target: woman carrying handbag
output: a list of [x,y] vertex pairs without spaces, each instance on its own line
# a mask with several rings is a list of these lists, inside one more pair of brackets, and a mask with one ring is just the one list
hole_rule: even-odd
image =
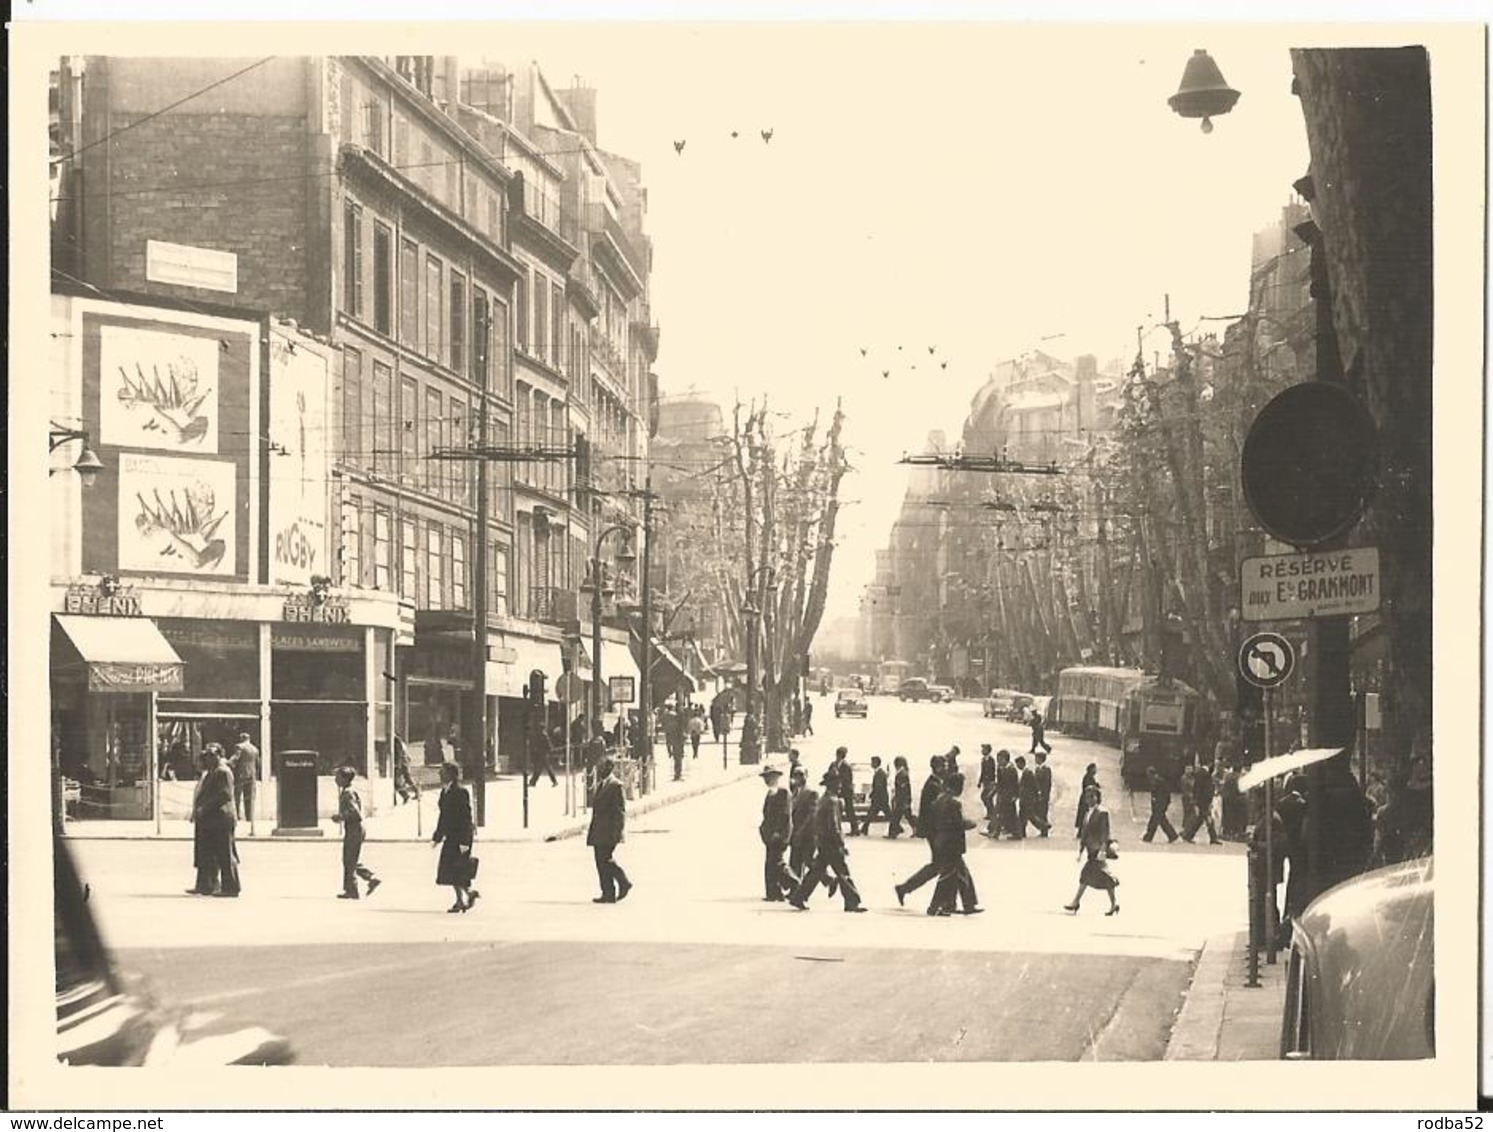
[[438,821],[431,844],[441,844],[436,880],[437,886],[451,886],[456,898],[448,913],[464,913],[474,904],[481,894],[470,886],[476,873],[477,859],[471,855],[475,831],[470,793],[461,783],[461,768],[456,762],[447,761],[442,764],[440,773],[442,786],[438,802]]
[[1097,786],[1089,786],[1084,790],[1083,805],[1087,808],[1080,836],[1080,858],[1086,858],[1079,877],[1079,887],[1071,903],[1063,907],[1072,913],[1077,913],[1084,891],[1088,888],[1104,889],[1109,896],[1110,906],[1105,915],[1116,915],[1120,910],[1114,892],[1120,881],[1109,868],[1108,861],[1118,857],[1111,834],[1109,813],[1102,804],[1101,792]]

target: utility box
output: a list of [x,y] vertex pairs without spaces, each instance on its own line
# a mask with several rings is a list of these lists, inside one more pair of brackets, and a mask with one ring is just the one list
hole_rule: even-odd
[[318,790],[318,751],[282,751],[276,756],[277,810],[277,824],[273,832],[275,836],[319,837],[324,835],[318,820],[317,798]]

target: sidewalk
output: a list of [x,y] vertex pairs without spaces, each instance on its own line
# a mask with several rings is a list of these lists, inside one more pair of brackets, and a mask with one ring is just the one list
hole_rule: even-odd
[[[488,780],[485,787],[486,820],[478,835],[481,840],[499,842],[556,840],[584,834],[589,821],[584,778],[579,772],[573,775],[573,797],[562,768],[557,768],[558,785],[552,786],[547,775],[528,791],[528,816],[524,821],[524,780],[511,774]],[[698,759],[691,758],[687,747],[682,781],[672,781],[673,765],[661,743],[656,747],[653,789],[628,799],[627,808],[630,817],[756,776],[765,764],[786,765],[786,755],[764,756],[760,765],[740,765],[738,743],[733,741],[725,746],[725,767],[721,743],[702,742]],[[436,825],[438,788],[424,789],[418,802],[394,804],[391,785],[385,781],[372,785],[359,781],[366,802],[371,802],[366,834],[369,843],[428,841]],[[190,841],[194,835],[190,821],[164,818],[158,825],[153,821],[68,821],[64,835],[74,839],[109,840],[156,839]],[[341,838],[340,826],[328,819],[320,822],[321,836],[273,837],[275,823],[272,808],[251,827],[241,820],[236,831],[239,841],[290,842]],[[816,740],[794,740],[808,758]],[[261,808],[274,794],[268,790],[261,792]],[[378,791],[370,800],[369,789]]]
[[1260,952],[1258,989],[1246,986],[1248,971],[1247,932],[1209,938],[1200,953],[1193,979],[1173,1028],[1165,1057],[1168,1061],[1219,1061],[1274,1060],[1278,1057],[1288,952],[1279,951],[1276,964],[1268,965],[1266,952]]

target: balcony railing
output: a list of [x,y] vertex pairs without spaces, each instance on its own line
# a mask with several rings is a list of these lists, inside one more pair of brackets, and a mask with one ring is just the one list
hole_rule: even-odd
[[577,597],[575,591],[557,587],[534,587],[529,590],[525,614],[528,619],[551,625],[562,626],[577,618]]

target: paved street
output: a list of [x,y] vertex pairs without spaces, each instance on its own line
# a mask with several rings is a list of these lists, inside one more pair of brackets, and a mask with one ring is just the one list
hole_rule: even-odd
[[[1109,795],[1121,851],[1121,915],[1105,918],[1103,894],[1090,893],[1077,917],[1064,912],[1078,869],[1071,827],[1076,784],[1087,761],[1099,763],[1101,784],[1117,788],[1116,751],[1054,734],[1054,837],[1014,843],[972,836],[969,859],[986,915],[933,920],[923,915],[931,886],[898,908],[891,886],[927,860],[922,842],[853,839],[851,865],[871,912],[849,917],[820,890],[806,913],[760,901],[759,784],[741,781],[654,811],[633,822],[618,856],[637,884],[626,903],[597,908],[593,865],[582,840],[478,845],[483,899],[470,915],[448,915],[449,892],[433,887],[434,850],[418,844],[370,845],[364,858],[386,881],[374,899],[356,903],[334,900],[340,877],[337,843],[243,843],[244,898],[235,902],[183,896],[190,879],[189,848],[179,842],[75,842],[109,941],[127,966],[149,975],[172,1000],[261,1022],[293,1038],[303,1062],[339,1065],[431,1065],[843,1061],[1159,1059],[1201,943],[1242,923],[1243,858],[1238,847],[1141,845],[1125,794]],[[1027,729],[981,718],[978,703],[906,704],[875,697],[869,720],[834,720],[829,700],[818,700],[817,735],[799,744],[815,777],[842,742],[856,762],[907,753],[920,787],[929,755],[959,743],[965,772],[977,769],[979,742],[1024,752]],[[965,813],[980,809],[971,772]]]

